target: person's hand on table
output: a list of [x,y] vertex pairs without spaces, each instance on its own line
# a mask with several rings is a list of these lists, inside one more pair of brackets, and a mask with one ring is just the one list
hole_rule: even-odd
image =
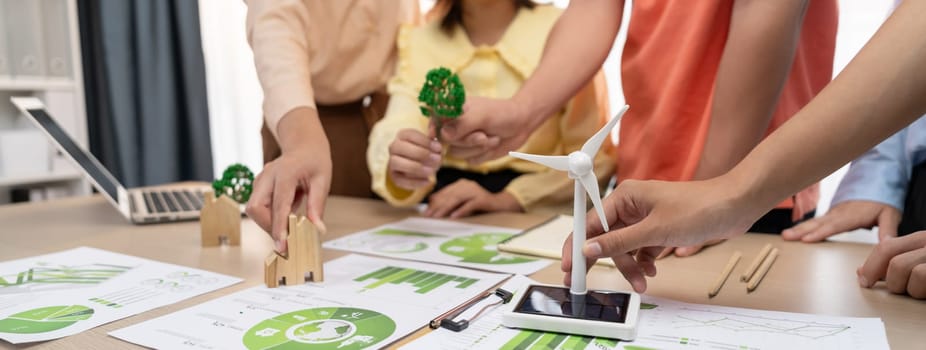
[[836,234],[860,228],[870,228],[878,225],[879,239],[882,241],[889,237],[896,237],[902,214],[898,209],[892,206],[878,202],[861,200],[852,200],[840,203],[832,208],[823,216],[808,220],[782,232],[782,238],[786,240],[800,240],[804,242],[816,242],[823,241],[828,237]]
[[916,299],[926,299],[926,231],[920,231],[903,237],[890,237],[886,238],[876,245],[863,265],[857,270],[859,286],[870,288],[878,281],[885,281],[888,290],[894,293],[901,294],[905,293]]
[[[586,230],[588,239],[582,251],[590,267],[598,258],[611,258],[622,274],[631,284],[634,290],[641,293],[646,290],[646,276],[656,276],[655,260],[665,247],[680,247],[696,245],[713,239],[728,238],[734,235],[744,233],[752,222],[762,214],[753,206],[741,204],[733,195],[738,192],[727,184],[715,180],[692,182],[674,182],[625,180],[602,203],[611,231],[605,233],[594,209],[588,213]],[[572,241],[570,236],[564,243],[562,269],[566,274],[564,283],[571,284]]]
[[468,216],[480,212],[514,211],[519,212],[524,210],[515,197],[506,191],[502,191],[493,194],[471,180],[461,179],[430,195],[428,202],[428,209],[424,212],[425,216],[437,218],[449,217],[453,219]]
[[408,190],[414,190],[431,184],[430,178],[436,173],[441,164],[441,155],[442,147],[439,142],[415,129],[403,129],[397,134],[396,139],[389,145],[388,177],[396,186]]
[[507,155],[509,151],[514,151],[521,147],[540,124],[535,118],[525,115],[526,111],[519,107],[517,103],[508,99],[496,99],[474,96],[468,98],[463,108],[463,113],[460,117],[446,122],[442,127],[441,136],[442,140],[449,144],[448,155],[465,160],[472,164],[478,164]]

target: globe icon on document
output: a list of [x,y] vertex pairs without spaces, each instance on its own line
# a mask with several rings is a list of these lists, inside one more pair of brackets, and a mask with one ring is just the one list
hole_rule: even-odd
[[309,344],[314,344],[331,342],[343,340],[353,335],[356,331],[356,327],[352,323],[340,320],[313,320],[288,328],[286,336],[293,340]]
[[365,309],[342,307],[321,307],[301,310],[280,315],[263,321],[250,328],[244,335],[243,342],[248,349],[273,349],[277,350],[292,349],[330,349],[353,350],[371,347],[392,335],[396,326],[394,321],[381,313]]

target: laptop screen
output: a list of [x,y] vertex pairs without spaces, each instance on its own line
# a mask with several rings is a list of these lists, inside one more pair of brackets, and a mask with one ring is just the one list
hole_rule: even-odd
[[73,139],[42,109],[28,109],[28,113],[38,122],[47,133],[51,135],[54,139],[85,171],[94,181],[98,185],[98,189],[103,192],[118,204],[118,195],[117,189],[120,185],[115,178],[101,165],[99,161],[85,150],[75,143]]

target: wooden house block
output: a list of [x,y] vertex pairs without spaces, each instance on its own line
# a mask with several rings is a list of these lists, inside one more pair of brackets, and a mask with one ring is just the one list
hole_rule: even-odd
[[201,245],[205,247],[222,245],[223,243],[234,246],[240,245],[241,227],[241,214],[238,204],[227,196],[220,196],[216,198],[213,192],[206,192],[203,206],[200,213],[201,235]]
[[265,282],[269,288],[273,288],[281,284],[286,285],[297,285],[310,281],[319,282],[323,281],[323,266],[321,252],[321,240],[319,231],[309,220],[301,216],[290,215],[287,243],[288,255],[284,257],[272,251],[265,260]]

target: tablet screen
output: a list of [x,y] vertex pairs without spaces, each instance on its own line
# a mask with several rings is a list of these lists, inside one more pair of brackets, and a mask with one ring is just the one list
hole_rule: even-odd
[[543,315],[620,323],[625,323],[626,313],[630,298],[629,294],[616,292],[610,293],[590,291],[585,296],[574,296],[570,293],[568,288],[547,286],[531,285],[513,312]]

